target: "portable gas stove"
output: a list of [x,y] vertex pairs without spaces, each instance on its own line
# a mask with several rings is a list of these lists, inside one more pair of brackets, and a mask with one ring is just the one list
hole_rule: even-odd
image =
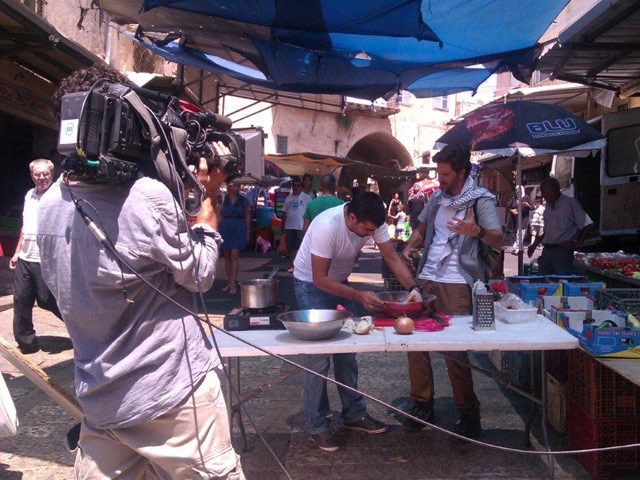
[[270,330],[285,329],[284,325],[277,319],[277,315],[288,310],[282,302],[273,306],[258,309],[254,309],[243,307],[237,307],[230,311],[223,319],[223,325],[225,330],[232,331],[259,330]]

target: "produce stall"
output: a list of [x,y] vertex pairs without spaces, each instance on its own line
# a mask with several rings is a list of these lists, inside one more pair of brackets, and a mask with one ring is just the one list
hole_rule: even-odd
[[575,265],[577,270],[591,279],[605,282],[608,288],[640,288],[640,255],[630,254],[623,252],[618,252],[614,253],[590,253],[577,256]]
[[[578,260],[581,272],[591,280],[578,276],[514,276],[507,279],[508,289],[528,301],[537,293],[540,306],[549,319],[579,339],[580,349],[554,356],[549,354],[547,364],[547,388],[551,379],[559,388],[557,397],[551,392],[550,403],[562,414],[551,423],[558,431],[566,432],[570,449],[584,449],[636,443],[640,441],[640,311],[640,258],[619,252],[615,254],[592,254],[581,256]],[[577,457],[594,479],[615,478],[616,473],[636,471],[640,466],[640,449],[594,452]],[[531,366],[536,371],[541,366]]]

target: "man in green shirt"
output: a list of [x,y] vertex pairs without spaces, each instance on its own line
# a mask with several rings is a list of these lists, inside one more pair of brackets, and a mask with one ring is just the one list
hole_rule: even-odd
[[304,214],[304,220],[303,231],[306,231],[309,225],[314,218],[323,211],[327,209],[344,203],[345,202],[336,196],[336,178],[331,174],[324,174],[321,178],[321,194],[307,204]]

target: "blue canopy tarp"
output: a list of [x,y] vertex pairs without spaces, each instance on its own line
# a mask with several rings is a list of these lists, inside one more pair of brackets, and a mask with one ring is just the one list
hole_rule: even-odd
[[[533,2],[514,0],[382,0],[356,1],[332,0],[216,0],[148,0],[140,2],[121,0],[100,0],[100,6],[111,13],[115,22],[140,24],[137,39],[165,58],[280,90],[313,93],[334,93],[370,99],[391,95],[404,88],[421,97],[439,95],[474,89],[492,73],[509,68],[517,78],[525,79],[534,66],[538,52],[537,40],[566,4],[567,0],[540,0]],[[197,55],[196,50],[208,55]]]

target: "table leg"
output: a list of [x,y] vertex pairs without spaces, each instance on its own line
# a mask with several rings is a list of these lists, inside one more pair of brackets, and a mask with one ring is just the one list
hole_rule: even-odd
[[[248,451],[246,433],[242,417],[240,398],[240,357],[229,357],[225,362],[229,377],[226,379],[225,400],[227,406],[230,432],[233,432],[233,426],[234,416],[237,415],[238,425],[240,433],[242,448],[243,453]],[[233,393],[233,389],[232,385],[235,385],[235,390],[237,394],[238,401],[234,403]]]
[[531,437],[531,426],[536,415],[538,406],[533,400],[530,404],[529,414],[526,421],[524,435],[525,435],[524,444],[525,448],[532,448]]
[[[542,428],[544,445],[547,451],[551,451],[549,443],[549,440],[547,428],[547,422],[546,409],[547,403],[546,380],[545,351],[540,351],[541,361],[541,408]],[[547,456],[548,464],[548,479],[554,479],[555,458],[552,454]]]

